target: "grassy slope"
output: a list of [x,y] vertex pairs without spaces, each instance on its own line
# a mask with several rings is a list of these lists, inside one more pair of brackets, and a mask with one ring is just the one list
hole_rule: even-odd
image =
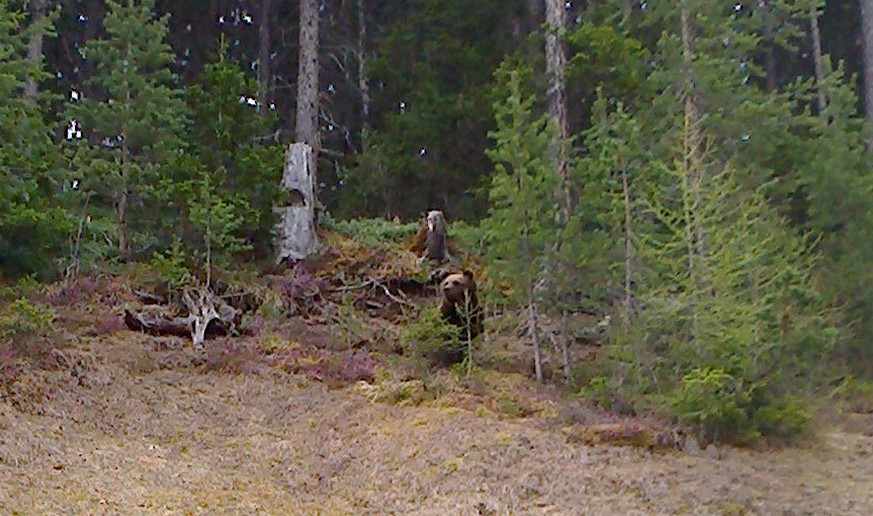
[[[62,305],[52,350],[35,366],[12,376],[0,369],[0,514],[117,513],[358,514],[362,513],[475,514],[536,513],[563,514],[741,514],[750,513],[873,514],[873,416],[858,416],[855,433],[832,431],[811,447],[765,452],[729,449],[693,453],[614,445],[615,439],[640,443],[636,430],[648,423],[622,420],[595,412],[549,388],[538,385],[512,367],[513,357],[528,353],[517,339],[492,339],[479,356],[501,365],[464,380],[443,372],[423,382],[409,379],[409,369],[390,352],[398,329],[396,310],[375,310],[375,316],[346,311],[350,295],[391,308],[380,288],[346,290],[333,301],[318,294],[321,274],[285,279],[279,293],[295,303],[295,316],[284,315],[256,336],[208,341],[206,356],[195,354],[189,343],[123,331],[109,312],[130,299],[129,290],[116,284],[108,291],[50,297]],[[396,247],[386,249],[334,238],[329,265],[387,285],[396,277],[417,273],[417,261]],[[355,352],[336,350],[336,345],[364,346]],[[365,372],[380,363],[375,377]],[[591,444],[606,437],[614,444]]]

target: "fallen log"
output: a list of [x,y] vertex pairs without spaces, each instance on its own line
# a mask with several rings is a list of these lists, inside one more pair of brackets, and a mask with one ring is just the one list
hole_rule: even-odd
[[177,315],[181,311],[168,307],[150,305],[139,311],[124,310],[124,320],[127,327],[131,330],[159,336],[169,336],[190,337],[196,349],[202,349],[206,337],[225,335],[235,332],[241,318],[242,312],[234,308],[215,294],[205,289],[194,291],[185,291],[182,296],[182,301],[187,311],[187,316]]

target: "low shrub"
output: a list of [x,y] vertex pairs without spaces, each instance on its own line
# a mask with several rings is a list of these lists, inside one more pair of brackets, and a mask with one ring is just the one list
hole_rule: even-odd
[[466,354],[466,343],[460,340],[457,328],[442,319],[436,306],[423,310],[418,320],[405,328],[401,338],[401,343],[405,354],[415,359],[424,361],[432,365],[448,366],[461,362]]

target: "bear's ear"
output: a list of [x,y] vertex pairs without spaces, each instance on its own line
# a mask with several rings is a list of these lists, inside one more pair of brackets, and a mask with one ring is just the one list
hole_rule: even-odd
[[472,272],[468,270],[464,270],[463,273],[463,275],[467,278],[472,281],[474,278],[474,276]]

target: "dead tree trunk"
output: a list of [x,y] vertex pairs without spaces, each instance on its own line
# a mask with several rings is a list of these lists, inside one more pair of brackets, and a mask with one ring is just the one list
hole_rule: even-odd
[[873,148],[871,144],[871,139],[873,139],[873,0],[860,0],[862,24],[864,56],[864,87],[865,109],[865,118],[867,129],[868,149]]
[[820,30],[818,21],[819,17],[818,5],[815,3],[810,4],[810,22],[815,76],[817,89],[818,107],[820,113],[824,112],[827,107],[827,97],[824,88],[824,69]]
[[546,40],[546,68],[550,83],[548,91],[548,107],[550,116],[555,122],[558,129],[559,141],[553,157],[553,163],[559,178],[559,189],[557,196],[560,224],[565,224],[569,221],[571,208],[569,168],[565,145],[569,135],[569,121],[565,75],[567,62],[567,50],[562,38],[562,33],[568,25],[568,14],[563,0],[545,0],[545,14],[547,27]]
[[[300,42],[298,76],[296,123],[295,129],[297,142],[306,144],[317,152],[320,148],[318,134],[318,123],[319,47],[319,0],[300,0]],[[310,171],[315,177],[315,167]]]
[[286,260],[302,260],[318,251],[315,216],[315,152],[308,144],[299,142],[290,145],[286,153],[286,158],[281,187],[286,193],[287,205],[275,208],[280,220],[277,232],[277,249],[276,264]]
[[[43,44],[45,29],[46,0],[31,0],[31,26],[33,31],[31,34],[28,46],[27,61],[33,65],[34,73],[42,60]],[[33,102],[38,92],[38,82],[34,76],[30,74],[25,81],[24,90],[25,97],[28,101]]]
[[258,80],[259,86],[259,94],[262,116],[269,112],[271,77],[271,62],[270,64],[271,46],[270,20],[273,11],[272,6],[272,0],[261,0],[261,9],[259,35]]
[[369,80],[368,71],[366,65],[366,21],[365,0],[359,0],[358,11],[358,36],[356,54],[357,52],[358,70],[358,84],[361,96],[362,109],[361,114],[361,146],[362,152],[366,152],[369,145],[370,119],[371,99],[369,85]]
[[534,355],[535,374],[537,381],[542,382],[543,378],[542,365],[539,343],[539,336],[537,316],[537,308],[534,299],[534,293],[532,288],[529,293],[528,307],[529,309],[530,326]]

